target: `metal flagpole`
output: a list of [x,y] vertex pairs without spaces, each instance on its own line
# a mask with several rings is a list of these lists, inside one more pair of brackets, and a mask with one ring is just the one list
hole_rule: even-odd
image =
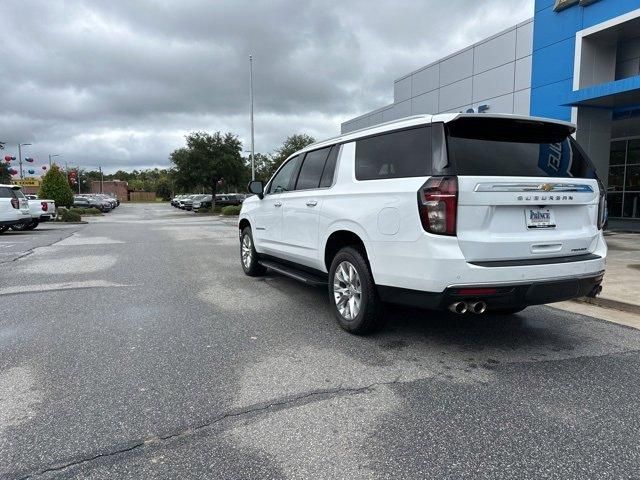
[[20,177],[21,181],[24,177],[23,176],[22,160],[21,149],[21,145],[19,142],[18,146],[19,156],[19,163]]
[[251,134],[251,175],[252,180],[255,180],[255,174],[254,151],[254,116],[253,93],[253,80],[252,55],[249,56],[250,70],[250,112]]

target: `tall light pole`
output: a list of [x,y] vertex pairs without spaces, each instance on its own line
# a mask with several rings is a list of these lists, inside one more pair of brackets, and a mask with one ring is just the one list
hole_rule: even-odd
[[22,146],[26,146],[33,145],[30,143],[20,143],[18,144],[19,158],[20,178],[21,180],[24,179],[22,162],[21,149]]
[[251,163],[252,181],[255,180],[255,175],[254,152],[254,119],[253,80],[253,64],[252,55],[249,56],[250,70],[250,113],[251,135]]
[[52,163],[52,158],[60,156],[59,154],[50,154],[48,155],[49,159],[49,166],[51,169]]

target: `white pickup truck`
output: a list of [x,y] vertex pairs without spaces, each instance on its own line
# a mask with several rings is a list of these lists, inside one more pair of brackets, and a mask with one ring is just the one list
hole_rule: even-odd
[[18,231],[25,230],[33,230],[40,224],[38,223],[49,221],[55,218],[56,212],[55,202],[53,200],[39,199],[37,195],[25,195],[28,201],[29,211],[32,219],[30,223],[22,223],[11,226],[11,229]]

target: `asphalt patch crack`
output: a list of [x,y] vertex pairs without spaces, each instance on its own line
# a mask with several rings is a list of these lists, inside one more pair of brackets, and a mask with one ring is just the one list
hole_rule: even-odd
[[401,382],[399,377],[392,381],[374,383],[361,387],[342,387],[330,389],[314,390],[300,395],[288,396],[265,403],[254,404],[240,409],[235,409],[217,416],[212,419],[194,426],[190,426],[168,433],[154,436],[118,445],[107,451],[95,453],[65,460],[29,473],[15,473],[5,478],[12,478],[22,480],[33,479],[51,473],[60,472],[70,468],[82,465],[98,460],[121,455],[144,448],[145,446],[158,445],[177,439],[185,438],[212,427],[221,422],[228,419],[257,415],[269,411],[275,412],[286,409],[299,407],[311,403],[348,395],[355,395],[367,393],[379,386],[386,386]]
[[27,250],[19,255],[15,257],[10,260],[0,261],[0,264],[16,262],[21,259],[26,257],[34,253],[36,249],[50,247],[68,238],[74,234],[78,230],[74,230],[74,231],[70,233],[62,238],[59,238],[50,243],[43,245],[33,247]]

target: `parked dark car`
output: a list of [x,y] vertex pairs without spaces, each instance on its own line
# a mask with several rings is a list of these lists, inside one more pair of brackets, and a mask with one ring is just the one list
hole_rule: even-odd
[[200,195],[191,195],[191,196],[187,198],[182,202],[185,210],[190,211],[192,210],[193,205],[194,201],[200,200],[200,199],[205,197],[206,195],[202,194]]
[[193,201],[192,206],[192,210],[196,212],[200,210],[201,209],[207,208],[211,208],[212,204],[212,195],[205,195],[201,197],[203,198],[195,199]]
[[240,205],[244,199],[239,195],[237,194],[217,194],[216,197],[216,205],[221,207],[228,206],[236,206]]
[[75,198],[74,196],[73,206],[72,204],[73,207],[82,208],[91,208],[92,206],[88,199],[89,198],[76,196]]

